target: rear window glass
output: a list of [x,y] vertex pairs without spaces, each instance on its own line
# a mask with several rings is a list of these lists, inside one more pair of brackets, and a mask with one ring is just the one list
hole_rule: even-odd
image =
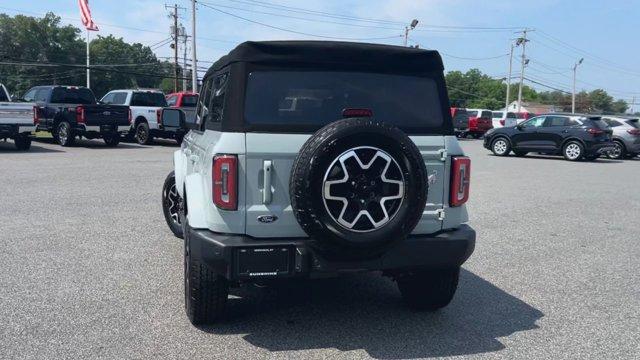
[[341,118],[343,110],[349,108],[364,108],[372,110],[374,117],[402,128],[440,127],[443,123],[442,107],[436,82],[431,78],[390,74],[353,72],[295,71],[257,71],[249,74],[245,104],[245,121],[250,124],[289,125],[287,124],[321,126]]
[[490,118],[492,117],[492,113],[488,111],[483,111],[481,115],[481,117],[486,118]]
[[638,119],[630,119],[632,120],[628,120],[627,123],[628,124],[636,128],[640,128],[640,124]]
[[478,111],[468,111],[468,115],[471,117],[477,117],[478,113]]
[[503,112],[493,112],[492,115],[493,118],[497,118],[499,119],[503,117]]
[[198,100],[198,96],[196,95],[186,95],[182,97],[182,107],[196,107]]
[[91,90],[84,88],[54,88],[52,92],[50,103],[72,104],[92,104],[96,103],[95,97]]
[[586,125],[591,124],[601,129],[606,129],[609,127],[607,123],[603,120],[600,118],[590,118],[585,121]]
[[132,106],[137,106],[160,107],[168,107],[164,94],[159,92],[133,92],[130,104]]

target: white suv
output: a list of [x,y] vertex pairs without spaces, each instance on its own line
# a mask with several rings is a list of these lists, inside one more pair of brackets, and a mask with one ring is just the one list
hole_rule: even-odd
[[174,153],[174,171],[167,177],[163,191],[163,209],[167,223],[176,235],[185,239],[185,296],[187,316],[195,324],[214,321],[223,316],[229,288],[245,283],[267,284],[286,279],[324,277],[359,271],[379,271],[395,279],[407,304],[417,309],[434,310],[447,305],[455,293],[461,264],[473,253],[476,232],[466,224],[468,217],[465,205],[469,195],[470,161],[464,154],[454,134],[440,56],[434,51],[382,45],[329,42],[245,42],[213,65],[204,78],[196,119],[179,150]]

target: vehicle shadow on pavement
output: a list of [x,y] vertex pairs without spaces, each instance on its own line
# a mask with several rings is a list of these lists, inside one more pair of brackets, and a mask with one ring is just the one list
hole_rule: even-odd
[[498,351],[506,347],[497,339],[514,333],[538,328],[536,321],[545,315],[541,312],[469,271],[462,270],[459,289],[452,303],[447,307],[435,313],[413,311],[404,306],[394,282],[372,274],[353,276],[337,279],[319,280],[271,289],[260,289],[258,298],[248,299],[231,298],[229,302],[229,319],[213,327],[205,327],[200,329],[215,334],[247,334],[242,337],[252,345],[272,351],[292,351],[326,349],[337,349],[341,351],[364,350],[371,357],[383,359],[418,358],[463,355]]
[[12,142],[8,142],[0,141],[0,153],[5,154],[16,153],[14,154],[35,153],[53,153],[62,152],[64,151],[46,148],[34,145],[33,142],[29,150],[17,150]]
[[[103,140],[99,139],[76,139],[75,143],[69,148],[76,148],[99,149],[109,149],[113,150],[118,148],[125,149],[141,148],[142,147],[136,144],[134,145],[120,143],[115,147],[110,147],[105,144]],[[33,142],[38,142],[60,146],[51,138],[36,138]],[[62,146],[61,149],[65,149]]]
[[[511,156],[498,156],[490,153],[486,155],[492,157],[508,159],[531,160],[549,160],[564,161],[569,162],[563,156],[559,155],[555,156],[553,155],[531,154],[527,154],[526,156],[520,157],[509,155]],[[618,160],[601,157],[591,161],[580,160],[582,161],[576,161],[579,163],[589,163],[608,164],[621,163],[625,160]]]

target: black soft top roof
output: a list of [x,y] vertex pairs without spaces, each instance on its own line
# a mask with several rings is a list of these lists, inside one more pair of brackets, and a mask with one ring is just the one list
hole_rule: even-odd
[[274,65],[316,64],[321,65],[361,65],[369,69],[378,69],[387,71],[396,69],[400,72],[409,73],[421,73],[439,71],[444,69],[441,57],[437,51],[427,50],[405,47],[377,44],[329,41],[267,41],[257,42],[249,41],[240,44],[228,54],[221,58],[212,65],[207,74],[217,71],[233,63],[242,62],[257,64]]

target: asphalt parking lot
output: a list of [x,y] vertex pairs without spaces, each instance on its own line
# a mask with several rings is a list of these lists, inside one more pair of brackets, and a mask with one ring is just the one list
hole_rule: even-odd
[[163,179],[172,168],[171,153],[178,148],[169,141],[157,146],[123,144],[113,150],[97,140],[80,142],[81,146],[66,148],[44,142],[34,142],[30,152],[15,152],[12,143],[0,143],[0,269],[0,358],[350,358],[388,359],[445,357],[525,359],[640,359],[640,251],[638,225],[640,218],[640,159],[621,162],[608,160],[572,163],[554,157],[500,158],[490,155],[476,139],[461,143],[472,159],[472,196],[468,206],[472,224],[478,232],[476,251],[464,268],[458,293],[450,306],[437,313],[415,313],[404,307],[393,281],[369,274],[315,282],[294,288],[308,295],[290,299],[291,289],[259,289],[245,297],[234,297],[230,303],[231,318],[216,327],[198,329],[190,325],[184,313],[182,242],[171,235],[162,217],[160,195]]

